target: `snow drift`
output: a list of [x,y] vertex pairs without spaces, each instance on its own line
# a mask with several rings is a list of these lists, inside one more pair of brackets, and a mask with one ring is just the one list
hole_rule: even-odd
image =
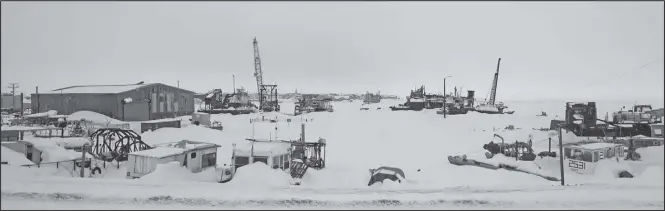
[[216,173],[214,168],[208,168],[202,171],[203,172],[193,173],[185,167],[183,167],[181,163],[177,162],[170,162],[163,164],[158,164],[155,170],[149,174],[145,175],[140,178],[141,180],[160,181],[181,181],[204,182],[217,182],[217,177],[221,176]]

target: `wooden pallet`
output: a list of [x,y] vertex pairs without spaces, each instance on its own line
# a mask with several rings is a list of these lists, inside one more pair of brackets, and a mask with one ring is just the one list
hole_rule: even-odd
[[304,175],[306,172],[308,168],[308,166],[301,162],[295,162],[291,161],[290,168],[290,173],[293,179],[294,178],[301,179]]

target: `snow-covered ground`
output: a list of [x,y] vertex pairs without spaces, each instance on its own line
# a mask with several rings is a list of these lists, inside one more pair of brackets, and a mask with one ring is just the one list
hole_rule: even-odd
[[[229,164],[231,155],[231,144],[247,144],[245,138],[286,139],[298,139],[302,122],[306,122],[306,141],[316,141],[320,137],[327,139],[326,169],[320,170],[308,170],[300,186],[290,186],[288,174],[261,164],[252,164],[239,169],[234,179],[226,184],[208,182],[205,171],[197,178],[189,177],[187,172],[177,172],[177,166],[161,165],[152,174],[136,180],[124,179],[124,164],[107,168],[102,178],[76,178],[40,173],[45,168],[30,168],[2,165],[2,209],[66,209],[74,207],[88,209],[136,209],[237,208],[380,208],[384,209],[399,208],[441,209],[446,208],[554,209],[571,208],[598,209],[664,209],[663,162],[663,147],[640,149],[644,162],[609,161],[600,163],[594,175],[580,175],[566,169],[566,186],[524,173],[451,165],[445,157],[465,154],[470,158],[491,162],[512,163],[521,167],[547,175],[559,177],[558,159],[537,158],[535,162],[517,162],[499,155],[490,160],[484,157],[483,145],[494,139],[494,133],[501,135],[506,142],[527,141],[531,135],[536,152],[548,150],[548,137],[557,140],[551,133],[531,129],[549,127],[550,121],[555,115],[563,116],[565,102],[549,103],[505,102],[516,113],[512,115],[491,115],[472,112],[468,114],[444,117],[433,110],[392,112],[388,109],[360,111],[361,102],[338,102],[334,104],[335,112],[318,112],[297,116],[289,116],[293,111],[293,103],[285,99],[280,113],[258,113],[246,115],[217,114],[211,117],[211,121],[221,121],[224,126],[223,132],[185,123],[181,129],[165,128],[141,134],[144,142],[151,145],[182,140],[204,141],[222,145],[218,153],[218,165]],[[400,184],[388,182],[367,187],[369,169],[381,166],[397,167],[404,170],[407,180]],[[603,104],[597,101],[600,115],[632,103]],[[636,177],[631,179],[617,179],[612,172],[620,168],[630,170]],[[386,107],[404,102],[397,100],[384,100],[376,106]],[[262,122],[250,123],[250,119],[276,119],[278,123]],[[580,139],[571,134],[563,136],[564,142],[573,142]],[[510,131],[502,129],[509,125],[522,129]],[[550,117],[538,117],[541,111],[547,112]]]

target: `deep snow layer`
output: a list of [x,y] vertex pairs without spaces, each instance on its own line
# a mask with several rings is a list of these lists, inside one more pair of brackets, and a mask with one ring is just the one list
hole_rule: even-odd
[[[294,198],[328,201],[376,200],[381,199],[420,200],[424,203],[428,200],[485,200],[489,204],[521,204],[515,198],[525,198],[545,204],[558,204],[571,199],[573,206],[599,207],[610,199],[622,198],[626,204],[647,204],[658,207],[663,207],[663,183],[647,183],[662,177],[662,170],[652,166],[662,166],[663,147],[650,149],[655,156],[643,156],[648,164],[630,180],[608,177],[584,176],[566,170],[566,183],[579,186],[566,188],[563,195],[557,182],[551,182],[536,176],[502,170],[490,170],[465,166],[455,166],[448,163],[446,156],[466,154],[473,159],[484,159],[482,145],[492,140],[497,141],[492,134],[497,133],[509,141],[525,141],[531,136],[537,151],[547,150],[549,137],[557,138],[548,132],[535,131],[530,128],[548,127],[551,117],[537,117],[541,110],[532,107],[530,111],[517,109],[514,115],[492,115],[473,113],[443,117],[434,110],[412,111],[392,111],[388,109],[360,111],[361,103],[335,103],[335,112],[320,112],[307,114],[303,117],[293,117],[291,122],[283,121],[290,116],[280,113],[269,113],[231,116],[227,114],[213,115],[211,121],[220,121],[225,125],[222,131],[186,124],[181,129],[165,128],[142,134],[143,140],[150,145],[185,139],[210,142],[222,145],[218,154],[218,165],[229,163],[232,143],[246,143],[245,138],[286,139],[295,139],[299,137],[301,120],[312,119],[305,122],[307,141],[316,141],[320,136],[327,139],[327,167],[321,171],[309,170],[302,181],[302,185],[297,187],[288,186],[288,174],[256,165],[249,165],[239,169],[235,179],[226,184],[210,183],[195,185],[178,177],[154,179],[126,180],[123,174],[117,174],[116,180],[106,176],[104,181],[93,179],[85,180],[105,189],[104,193],[73,189],[65,185],[80,180],[75,178],[25,177],[3,177],[3,198],[18,199],[11,192],[46,192],[79,194],[83,197],[146,197],[167,195],[193,199],[214,197],[218,200],[244,200],[249,199],[264,200],[278,200]],[[406,174],[407,181],[401,184],[386,183],[368,187],[369,169],[381,166],[392,166],[402,168]],[[558,159],[537,159],[535,163],[520,162],[520,167],[534,169],[559,177]],[[250,119],[264,118],[279,117],[277,123],[261,122],[250,124]],[[287,114],[294,106],[286,101],[282,106],[282,111]],[[384,101],[380,104],[385,108],[402,101]],[[510,124],[522,130],[508,131],[502,130]],[[498,155],[492,162],[512,162]],[[564,142],[569,140],[577,137],[564,136]],[[651,159],[660,153],[661,159]],[[617,166],[609,166],[611,172]],[[10,181],[14,185],[4,186]],[[549,114],[557,112],[545,110]],[[563,105],[556,108],[563,110]]]

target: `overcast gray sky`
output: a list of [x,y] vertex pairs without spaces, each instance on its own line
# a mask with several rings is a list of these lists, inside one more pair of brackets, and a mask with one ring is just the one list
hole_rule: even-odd
[[[308,93],[331,92],[356,93],[374,91],[405,96],[413,86],[425,85],[433,92],[443,91],[443,76],[454,76],[446,80],[448,89],[458,86],[475,90],[482,99],[490,90],[497,59],[502,58],[497,99],[502,100],[523,99],[610,98],[614,95],[634,95],[638,98],[663,98],[664,19],[663,2],[2,2],[2,78],[2,91],[7,93],[8,82],[20,83],[19,91],[33,93],[36,85],[43,91],[74,85],[135,83],[139,81],[158,82],[173,85],[179,80],[182,88],[202,92],[215,88],[231,90],[233,73],[237,83],[255,92],[252,38],[258,37],[265,83],[277,82],[282,93],[297,91]],[[618,82],[623,86],[608,86]]]

